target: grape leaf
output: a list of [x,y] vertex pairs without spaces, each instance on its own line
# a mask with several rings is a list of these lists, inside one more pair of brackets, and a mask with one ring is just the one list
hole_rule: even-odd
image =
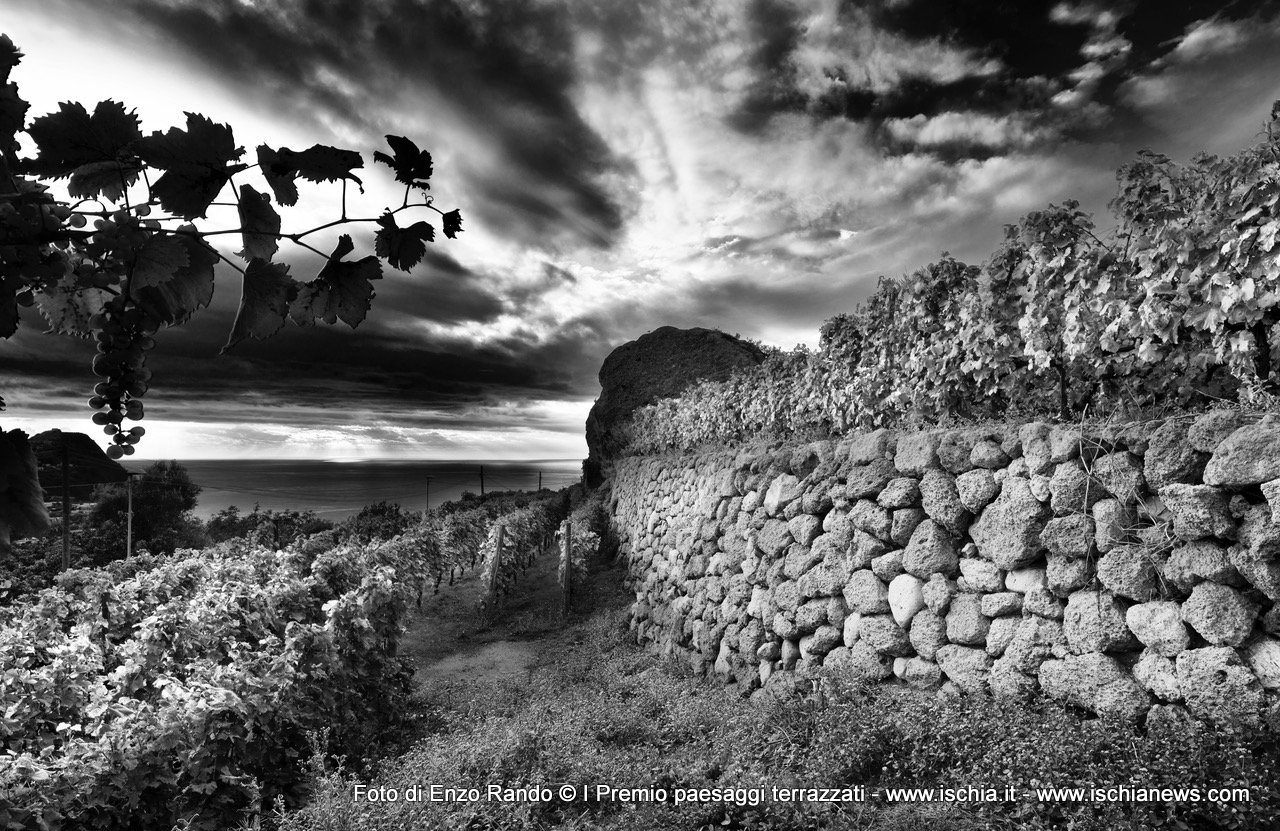
[[295,206],[299,197],[296,184],[297,170],[286,163],[281,154],[264,144],[257,147],[258,162],[263,175],[275,196],[277,203],[283,206]]
[[189,263],[189,255],[186,247],[177,236],[165,234],[152,234],[138,247],[131,258],[130,288],[143,288],[162,284],[172,279],[179,269],[186,267]]
[[75,276],[71,274],[61,279],[55,286],[46,288],[37,295],[36,302],[41,313],[50,324],[49,332],[86,337],[93,332],[88,320],[102,310],[114,295],[100,288],[79,287]]
[[358,152],[317,144],[303,151],[293,151],[283,147],[279,152],[280,163],[289,165],[302,178],[315,182],[336,181],[340,179],[350,179],[362,186],[361,180],[350,172],[354,169],[363,167],[363,160]]
[[394,158],[380,151],[375,151],[374,156],[375,161],[379,161],[393,168],[396,180],[407,185],[412,185],[425,189],[430,189],[426,181],[433,173],[431,154],[424,150],[420,150],[414,142],[402,136],[386,135],[386,139],[394,153]]
[[318,318],[329,324],[341,320],[355,329],[365,318],[374,295],[370,280],[381,279],[381,266],[376,257],[368,256],[353,262],[341,261],[354,247],[350,236],[344,234],[327,262],[315,279],[301,286],[297,297],[290,307],[290,317],[299,325],[310,325]]
[[0,148],[9,164],[17,166],[16,150],[18,146],[13,137],[22,130],[29,104],[19,96],[16,83],[0,84]]
[[177,228],[178,233],[167,237],[182,245],[186,255],[186,263],[175,271],[171,279],[156,285],[141,287],[135,283],[131,285],[131,294],[136,305],[152,317],[169,325],[184,323],[198,308],[206,307],[211,301],[214,288],[214,267],[218,259],[217,253],[207,242],[196,236],[196,228],[190,224]]
[[457,234],[463,231],[461,226],[462,220],[459,210],[455,209],[442,215],[443,228],[443,232],[449,239],[455,239]]
[[90,163],[122,160],[141,137],[139,121],[135,111],[127,111],[122,103],[108,100],[98,103],[91,116],[80,103],[62,102],[58,111],[35,119],[27,131],[39,150],[37,158],[26,162],[25,170],[38,176],[60,178],[69,175],[78,168]]
[[0,83],[7,82],[10,71],[22,61],[23,54],[15,45],[8,35],[0,34]]
[[242,227],[244,249],[236,254],[245,259],[260,258],[269,261],[278,250],[278,237],[281,227],[281,218],[271,205],[269,197],[246,183],[241,188],[237,205]]
[[150,166],[166,171],[153,185],[152,191],[166,211],[188,220],[205,215],[210,204],[235,172],[245,169],[246,164],[231,165],[232,161],[240,158],[244,150],[235,146],[231,128],[226,125],[215,123],[201,115],[187,112],[187,130],[172,127],[165,133],[156,132],[138,141],[136,145],[140,157]]
[[118,202],[122,200],[126,188],[136,183],[140,166],[134,161],[100,161],[82,165],[70,174],[68,193],[71,197],[80,199],[93,198],[101,195],[111,202]]
[[399,228],[393,215],[387,212],[376,223],[381,226],[375,236],[375,255],[387,259],[390,265],[401,270],[409,271],[424,257],[426,248],[423,241],[434,241],[434,228],[424,221],[419,221],[406,228]]
[[254,258],[249,262],[244,275],[241,302],[227,342],[220,352],[226,353],[231,347],[247,338],[264,339],[276,333],[284,324],[290,305],[298,290],[297,283],[289,275],[289,265],[269,262],[260,258]]

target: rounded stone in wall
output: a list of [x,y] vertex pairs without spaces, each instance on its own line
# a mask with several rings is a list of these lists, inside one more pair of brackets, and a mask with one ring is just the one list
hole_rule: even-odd
[[1207,647],[1183,651],[1175,661],[1177,676],[1189,710],[1195,715],[1218,723],[1233,724],[1237,723],[1256,724],[1264,700],[1261,685],[1234,649],[1227,647]]
[[1125,621],[1125,608],[1116,597],[1107,592],[1077,591],[1068,598],[1064,616],[1064,631],[1072,652],[1077,653],[1117,651],[1132,648],[1137,642]]
[[1195,586],[1189,598],[1181,605],[1182,619],[1207,641],[1217,646],[1240,646],[1252,631],[1257,615],[1257,607],[1241,593],[1229,587],[1209,582],[1203,582]]
[[902,657],[909,655],[913,652],[908,635],[889,615],[866,615],[861,618],[858,631],[859,637],[858,643],[867,644],[878,653]]
[[976,694],[983,692],[987,687],[988,678],[993,661],[983,650],[951,643],[939,648],[936,655],[936,661],[948,678],[965,693]]
[[1262,484],[1280,477],[1280,423],[1264,421],[1260,423],[1242,427],[1234,431],[1216,447],[1204,471],[1205,484],[1239,487]]
[[1167,702],[1179,702],[1183,700],[1183,695],[1176,671],[1175,663],[1172,658],[1158,654],[1150,649],[1146,649],[1132,669],[1135,680],[1152,694]]
[[1188,425],[1175,419],[1170,419],[1152,433],[1144,458],[1143,472],[1149,487],[1156,491],[1167,485],[1177,483],[1199,484],[1210,455],[1194,449],[1187,441]]
[[1259,680],[1262,687],[1271,690],[1280,690],[1280,640],[1268,637],[1259,637],[1247,644],[1243,651],[1243,656],[1247,664]]
[[1069,656],[1064,659],[1047,661],[1040,668],[1040,683],[1050,697],[1066,701],[1096,713],[1114,715],[1133,722],[1146,713],[1152,702],[1149,695],[1114,657],[1095,652]]
[[911,620],[924,606],[922,587],[923,583],[919,578],[909,574],[902,574],[894,578],[890,583],[888,589],[888,600],[892,616],[899,626],[905,628],[909,625]]
[[1184,622],[1180,605],[1172,601],[1154,601],[1131,606],[1126,613],[1126,621],[1129,628],[1144,645],[1153,653],[1167,658],[1172,658],[1189,647],[1190,635]]

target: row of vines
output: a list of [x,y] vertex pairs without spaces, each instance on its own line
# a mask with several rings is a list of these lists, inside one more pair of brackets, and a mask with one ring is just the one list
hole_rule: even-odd
[[538,501],[503,515],[492,526],[486,537],[482,553],[481,584],[489,586],[483,601],[484,611],[490,614],[496,613],[504,597],[512,593],[520,575],[530,568],[538,555],[549,550],[556,530],[565,515],[566,507],[564,500],[558,496]]
[[852,312],[824,322],[819,348],[772,353],[759,367],[741,371],[724,381],[697,383],[677,399],[664,400],[636,412],[628,428],[628,450],[639,453],[743,440],[762,435],[829,434],[893,424],[933,423],[950,418],[996,418],[1014,414],[1052,415],[1065,420],[1086,413],[1127,413],[1159,406],[1202,407],[1222,398],[1242,398],[1248,403],[1275,399],[1280,351],[1280,212],[1280,101],[1259,143],[1227,159],[1202,154],[1184,166],[1147,151],[1119,170],[1114,230],[1103,235],[1075,201],[1032,213],[1008,228],[1002,244],[981,267],[943,255],[938,261],[898,280],[882,280],[874,294]]
[[327,736],[324,752],[358,758],[405,713],[413,667],[396,655],[411,603],[447,577],[451,581],[482,563],[491,529],[501,522],[516,543],[553,529],[564,501],[510,493],[487,499],[446,503],[393,539],[340,539],[331,531],[298,538],[279,551],[251,536],[165,557],[145,555],[99,568],[66,571],[48,590],[18,598],[0,616],[0,788],[0,829],[100,828],[105,829],[234,828],[247,823],[279,795],[292,803],[301,796],[302,766],[318,736]]

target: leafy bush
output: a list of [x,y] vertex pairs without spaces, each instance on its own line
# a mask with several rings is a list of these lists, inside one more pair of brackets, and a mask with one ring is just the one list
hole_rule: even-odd
[[281,549],[304,537],[321,533],[335,527],[332,523],[318,516],[314,511],[281,510],[261,509],[256,503],[252,511],[242,515],[238,507],[233,505],[221,510],[206,522],[206,531],[214,543],[235,538],[244,538],[252,543],[275,549]]
[[298,765],[308,731],[332,729],[330,752],[363,751],[403,709],[411,670],[395,656],[415,558],[408,545],[386,544],[327,552],[323,558],[232,545],[165,558],[143,557],[105,569],[68,571],[58,577],[59,586],[0,611],[0,699],[7,703],[0,720],[0,793],[0,828],[54,828],[75,825],[108,829],[165,828],[184,820],[193,828],[225,828],[258,811],[263,799],[298,794]]
[[350,538],[360,542],[367,542],[378,539],[390,539],[419,524],[422,518],[410,512],[404,511],[398,504],[383,502],[364,506],[358,513],[340,524],[339,531],[343,538]]
[[[174,461],[157,461],[148,467],[133,485],[132,504],[134,545],[157,553],[168,554],[181,547],[200,547],[204,542],[203,527],[189,514],[196,506],[201,487],[192,481],[185,467]],[[125,485],[111,485],[98,488],[96,501],[88,520],[90,529],[97,529],[96,540],[89,558],[95,563],[124,556],[126,551],[125,530],[130,501]]]

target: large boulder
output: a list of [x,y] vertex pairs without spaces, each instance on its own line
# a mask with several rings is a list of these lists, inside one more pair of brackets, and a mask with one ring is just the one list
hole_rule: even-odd
[[589,452],[587,463],[589,486],[598,483],[599,464],[619,452],[622,440],[618,429],[627,416],[638,408],[660,399],[676,396],[692,383],[702,380],[724,380],[736,369],[759,365],[765,354],[756,346],[719,331],[701,328],[683,329],[664,326],[618,347],[606,358],[599,372],[601,392],[587,418],[586,435]]

